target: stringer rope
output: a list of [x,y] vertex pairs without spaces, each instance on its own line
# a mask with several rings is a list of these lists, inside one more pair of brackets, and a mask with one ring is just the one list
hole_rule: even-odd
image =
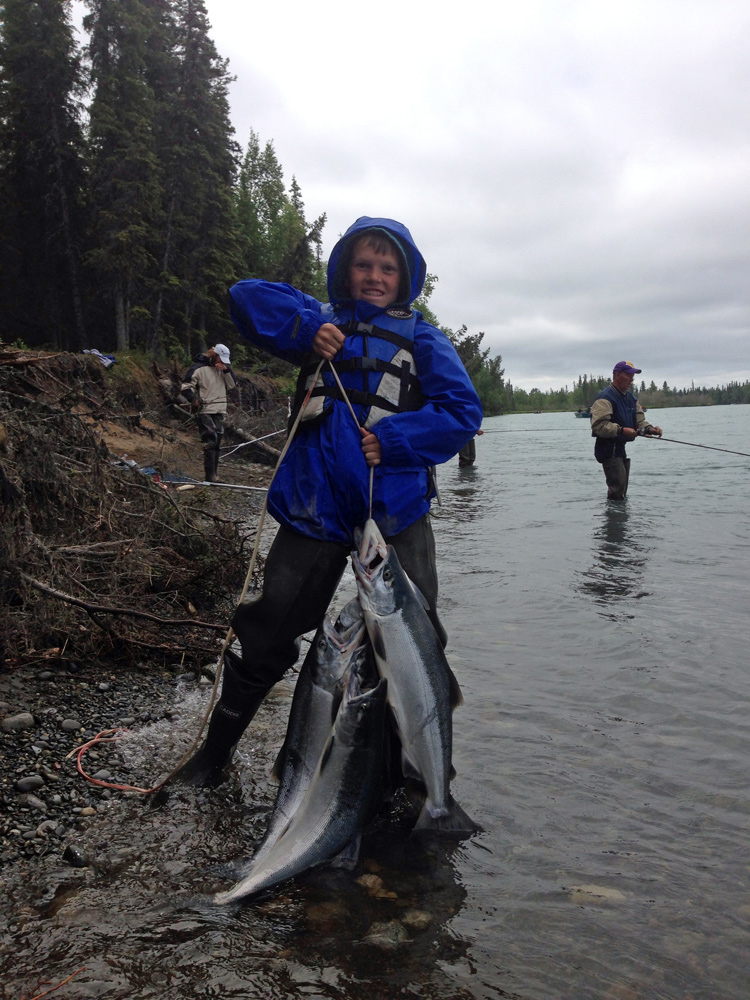
[[[357,427],[359,432],[361,426],[358,421],[350,401],[345,391],[332,361],[329,361],[329,365],[336,381],[337,385]],[[373,487],[374,475],[374,466],[370,466],[369,487],[369,517],[372,518]]]

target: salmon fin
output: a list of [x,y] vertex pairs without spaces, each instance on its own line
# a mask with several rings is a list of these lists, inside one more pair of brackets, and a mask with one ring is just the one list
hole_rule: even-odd
[[458,803],[451,796],[445,808],[437,810],[426,800],[413,831],[418,834],[428,834],[432,833],[446,836],[467,837],[482,830],[481,826],[471,819]]
[[338,868],[351,871],[357,867],[359,863],[362,837],[358,833],[341,851],[332,858],[330,863],[332,867]]
[[337,688],[333,693],[331,708],[331,713],[330,717],[332,726],[335,721],[343,698],[343,691]]
[[452,670],[449,667],[449,694],[451,709],[452,709],[463,704],[463,697],[458,680]]
[[417,767],[412,762],[402,748],[401,761],[402,772],[405,778],[418,780],[423,783],[423,778]]
[[387,662],[385,644],[379,623],[376,621],[372,623],[370,634],[371,643],[376,656],[382,660]]
[[286,761],[287,751],[287,746],[285,741],[278,753],[270,773],[271,778],[277,782],[280,781],[280,777],[283,772]]
[[334,735],[331,735],[326,744],[322,752],[318,766],[319,770],[322,772],[325,768],[334,745]]

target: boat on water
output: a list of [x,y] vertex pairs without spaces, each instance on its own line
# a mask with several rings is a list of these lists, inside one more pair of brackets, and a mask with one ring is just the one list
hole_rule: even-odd
[[573,414],[578,418],[590,418],[591,414],[589,409],[579,409]]

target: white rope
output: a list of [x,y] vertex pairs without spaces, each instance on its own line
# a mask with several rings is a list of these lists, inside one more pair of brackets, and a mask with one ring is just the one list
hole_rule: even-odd
[[[348,408],[359,432],[361,426],[354,412],[353,408],[340,380],[332,361],[329,361],[329,365],[336,381],[337,385]],[[374,466],[369,466],[370,473],[369,478],[369,517],[372,518],[373,491],[374,473]]]

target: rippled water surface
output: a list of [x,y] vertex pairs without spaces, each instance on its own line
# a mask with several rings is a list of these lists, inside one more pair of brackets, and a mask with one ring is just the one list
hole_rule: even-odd
[[[416,845],[397,821],[373,831],[366,841],[364,872],[321,871],[264,903],[220,910],[206,896],[232,878],[222,863],[243,858],[263,828],[272,793],[265,778],[283,733],[290,691],[278,690],[249,731],[233,776],[216,792],[183,792],[157,811],[138,798],[120,798],[84,834],[97,866],[77,872],[50,857],[8,875],[1,927],[5,966],[0,996],[20,1000],[42,979],[55,983],[84,968],[54,995],[63,998],[336,998],[460,998],[745,1000],[750,972],[750,732],[748,592],[750,458],[663,441],[634,442],[628,501],[609,504],[586,422],[567,412],[486,419],[475,466],[461,471],[454,462],[440,470],[441,505],[435,512],[443,617],[449,633],[449,658],[463,686],[464,704],[455,713],[454,794],[485,830],[462,844]],[[750,453],[750,406],[664,410],[650,415],[670,438]],[[167,723],[133,735],[121,753],[139,781],[169,768],[179,748]],[[181,705],[184,737],[201,710],[195,693]]]

